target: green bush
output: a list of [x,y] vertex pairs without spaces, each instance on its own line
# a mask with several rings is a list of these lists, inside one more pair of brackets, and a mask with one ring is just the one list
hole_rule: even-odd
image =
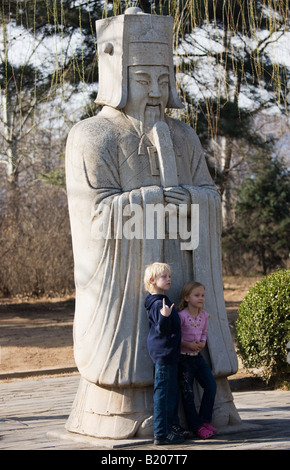
[[287,362],[287,343],[290,339],[290,269],[286,270],[280,270],[266,277],[261,281],[256,283],[249,291],[243,300],[238,311],[238,318],[236,324],[236,336],[238,348],[238,353],[241,357],[244,365],[248,368],[260,368],[262,377],[268,381],[273,377],[282,379],[285,374],[289,373],[290,366]]

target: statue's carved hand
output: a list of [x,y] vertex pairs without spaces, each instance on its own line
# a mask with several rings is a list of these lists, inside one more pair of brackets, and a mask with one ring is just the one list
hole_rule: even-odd
[[182,205],[187,205],[188,213],[190,212],[190,208],[191,200],[190,195],[187,190],[181,187],[177,186],[175,187],[169,188],[165,188],[164,191],[164,198],[166,203],[174,204],[178,206],[179,205],[184,204]]

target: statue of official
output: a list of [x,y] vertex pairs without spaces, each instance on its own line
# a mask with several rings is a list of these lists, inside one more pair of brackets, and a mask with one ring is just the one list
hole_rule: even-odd
[[[144,305],[145,293],[143,283],[144,270],[148,264],[156,261],[167,262],[172,268],[173,283],[168,297],[177,304],[182,285],[193,278],[204,284],[207,292],[205,308],[210,314],[206,355],[218,384],[216,419],[223,425],[239,421],[228,386],[226,377],[237,371],[237,361],[228,325],[223,295],[220,240],[221,234],[221,218],[220,199],[207,167],[203,151],[195,131],[185,123],[166,115],[166,109],[182,108],[176,91],[173,65],[172,38],[172,17],[145,14],[136,8],[130,8],[123,15],[96,21],[99,63],[99,86],[96,102],[104,107],[98,114],[75,125],[69,133],[66,154],[67,189],[75,268],[76,301],[74,327],[74,350],[76,363],[81,375],[80,385],[67,426],[67,430],[97,437],[119,439],[152,433],[152,394],[153,376],[152,363],[147,350],[148,321]],[[154,213],[164,215],[164,231],[154,227]]]

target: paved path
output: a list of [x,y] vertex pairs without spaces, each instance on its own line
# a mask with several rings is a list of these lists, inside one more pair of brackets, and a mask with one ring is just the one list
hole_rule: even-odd
[[[119,455],[116,448],[111,448],[108,455],[107,441],[94,440],[94,445],[90,442],[76,442],[58,437],[58,433],[62,433],[77,390],[79,379],[78,375],[73,376],[20,380],[9,382],[0,382],[0,450],[102,450],[106,456],[115,456]],[[223,435],[218,435],[211,439],[204,441],[196,439],[188,441],[180,446],[155,447],[151,442],[138,446],[136,442],[131,446],[122,448],[122,455],[134,456],[134,450],[143,451],[149,454],[157,451],[163,453],[170,452],[176,454],[189,453],[193,450],[290,450],[290,391],[271,391],[260,390],[256,391],[233,392],[234,402],[245,425],[258,425],[256,429]]]

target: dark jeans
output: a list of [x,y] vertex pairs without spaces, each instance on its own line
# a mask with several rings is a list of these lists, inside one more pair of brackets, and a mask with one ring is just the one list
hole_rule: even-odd
[[163,365],[155,364],[154,381],[154,436],[164,436],[170,433],[171,427],[174,424],[178,424],[178,364],[174,365]]
[[[216,382],[208,365],[202,356],[199,354],[196,356],[180,355],[179,368],[179,381],[182,398],[182,402],[189,431],[195,431],[202,426],[203,423],[210,423],[212,419],[212,415],[216,391]],[[199,384],[204,389],[199,411],[196,410],[193,385],[194,379],[196,379]]]

